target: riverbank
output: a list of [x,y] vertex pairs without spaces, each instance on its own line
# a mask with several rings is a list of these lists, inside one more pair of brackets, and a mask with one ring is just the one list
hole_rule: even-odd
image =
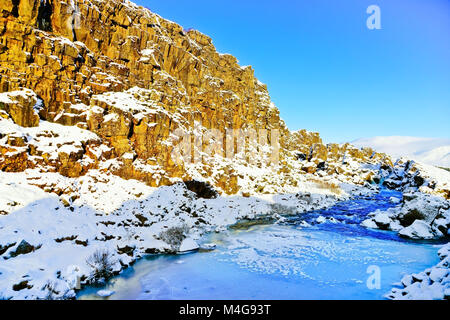
[[[13,207],[16,201],[18,209],[12,214],[0,217],[1,238],[0,243],[0,297],[7,299],[70,299],[75,297],[76,289],[93,281],[94,268],[88,265],[87,260],[100,250],[107,251],[111,264],[111,274],[118,274],[146,254],[169,253],[177,249],[171,241],[164,238],[164,233],[174,228],[180,228],[186,231],[181,240],[198,241],[206,232],[220,232],[241,219],[254,219],[259,216],[273,216],[276,220],[280,213],[301,213],[333,206],[338,201],[347,199],[353,194],[370,194],[376,191],[375,187],[369,188],[347,185],[342,185],[345,191],[338,195],[313,183],[306,182],[299,184],[299,192],[285,195],[262,195],[253,197],[235,196],[221,196],[210,199],[201,198],[181,183],[169,187],[151,188],[137,181],[124,179],[97,171],[92,171],[84,177],[75,180],[53,173],[42,174],[37,171],[27,170],[24,174],[12,173],[1,173],[0,178],[4,196],[10,197],[9,202]],[[59,189],[67,191],[67,188],[77,189],[78,199],[66,199],[70,205],[65,204],[57,194]],[[44,184],[53,191],[43,188],[37,184]]]
[[[361,226],[359,222],[365,219],[366,215],[377,208],[394,207],[398,205],[391,201],[391,197],[402,197],[398,192],[384,191],[373,196],[357,197],[351,200],[340,202],[330,208],[299,215],[285,215],[286,220],[280,220],[275,224],[263,224],[242,223],[222,233],[206,235],[205,241],[214,243],[217,247],[215,251],[194,253],[186,255],[161,255],[145,258],[119,276],[114,278],[104,286],[87,288],[78,295],[79,299],[261,299],[383,299],[394,283],[408,273],[417,272],[438,263],[437,250],[442,245],[404,239],[392,232],[370,230]],[[367,286],[369,266],[380,268],[380,288],[371,288]],[[99,296],[99,291],[113,294],[108,297]]]
[[[2,206],[13,212],[0,217],[0,297],[6,299],[73,299],[80,288],[97,280],[95,263],[86,263],[97,253],[107,253],[109,264],[109,276],[119,274],[146,255],[171,253],[180,249],[187,250],[195,248],[204,235],[211,232],[223,232],[238,221],[253,221],[262,218],[277,221],[284,221],[303,213],[309,213],[328,208],[356,196],[370,196],[379,191],[378,186],[366,184],[362,186],[340,183],[338,193],[336,187],[328,188],[326,183],[300,176],[296,189],[284,194],[263,194],[227,196],[213,196],[207,199],[209,192],[203,192],[201,188],[192,192],[183,181],[168,187],[152,188],[134,180],[128,180],[97,170],[91,170],[85,176],[75,179],[64,177],[57,173],[42,172],[28,169],[23,173],[0,173],[1,197]],[[314,225],[321,224],[330,226],[341,218],[338,212],[324,211],[307,224]],[[374,209],[399,211],[402,205],[399,197],[388,206]],[[357,223],[362,222],[361,217],[348,212],[345,217]],[[370,211],[365,218],[370,218]]]
[[448,243],[439,250],[438,254],[440,261],[435,265],[421,272],[405,275],[402,279],[386,296],[388,299],[397,300],[450,300],[450,243]]

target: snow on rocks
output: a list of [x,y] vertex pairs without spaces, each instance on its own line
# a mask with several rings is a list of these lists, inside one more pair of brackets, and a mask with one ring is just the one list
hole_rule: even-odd
[[435,236],[430,225],[425,222],[421,220],[416,220],[411,226],[404,228],[403,229],[399,231],[399,235],[405,237],[405,238],[416,239],[433,239]]
[[200,248],[196,241],[191,238],[186,238],[186,239],[182,241],[181,246],[180,244],[179,252],[182,253],[190,252],[198,250]]
[[316,220],[317,223],[322,224],[326,222],[327,220],[325,217],[321,216],[319,216]]
[[388,214],[384,213],[379,213],[381,214],[376,215],[374,219],[375,224],[381,228],[382,229],[384,229],[388,228],[392,221]]
[[433,166],[420,163],[415,163],[414,166],[419,173],[421,178],[424,180],[424,186],[428,186],[430,190],[422,190],[429,193],[446,196],[448,200],[450,197],[450,172]]
[[390,203],[391,202],[395,204],[399,204],[401,203],[401,199],[395,197],[391,197],[390,199]]
[[114,291],[106,290],[99,290],[97,293],[98,296],[106,298],[111,296],[116,293]]
[[[210,199],[199,198],[194,192],[189,191],[184,183],[177,183],[173,186],[153,188],[135,180],[126,180],[100,170],[89,170],[86,175],[78,178],[65,177],[55,172],[43,172],[37,168],[18,173],[0,172],[0,209],[7,208],[8,214],[0,216],[0,297],[7,299],[68,299],[76,297],[76,289],[95,280],[95,271],[88,262],[97,252],[104,252],[109,262],[108,274],[115,275],[145,254],[174,253],[172,246],[160,237],[161,231],[180,226],[187,226],[178,250],[182,252],[200,249],[197,243],[205,232],[221,231],[243,219],[256,219],[261,216],[273,216],[276,221],[280,213],[291,212],[295,214],[334,205],[341,198],[325,193],[319,194],[298,192],[290,194],[260,194],[249,197],[239,196],[221,196]],[[309,184],[300,184],[299,189],[308,190]]]
[[42,101],[36,94],[36,93],[29,89],[22,89],[22,90],[0,93],[0,110],[6,115],[0,118],[7,118],[11,117],[12,121],[17,124],[24,127],[35,127],[39,125],[40,119],[38,113],[42,106]]
[[419,192],[410,193],[404,194],[401,205],[391,208],[384,212],[378,210],[370,214],[368,219],[363,222],[362,225],[369,228],[398,231],[400,236],[412,239],[431,239],[445,237],[449,237],[450,219],[450,201],[438,196],[431,195]]
[[372,219],[369,219],[365,220],[360,224],[364,227],[372,229],[377,229],[378,227],[378,226],[374,220]]
[[405,192],[420,192],[450,199],[450,172],[446,170],[426,164],[415,162],[406,158],[400,158],[395,164],[394,168],[389,173],[384,182],[384,185],[391,189],[401,190]]
[[407,275],[402,278],[400,288],[393,288],[386,296],[386,298],[394,300],[437,300],[450,299],[450,243],[448,243],[439,250],[439,256],[441,260],[437,265],[422,272],[417,274]]
[[[78,152],[82,149],[82,144],[91,141],[100,141],[97,135],[89,131],[81,129],[75,126],[64,126],[59,124],[42,121],[41,122],[38,127],[30,128],[24,128],[17,125],[6,119],[0,119],[0,125],[2,129],[2,135],[7,136],[10,134],[21,134],[31,146],[35,147],[38,154],[48,154],[50,159],[57,159],[59,153],[64,153],[69,154]],[[2,142],[6,139],[3,137]]]
[[87,171],[97,160],[95,153],[100,157],[104,149],[99,147],[100,143],[100,139],[95,133],[73,126],[65,126],[58,124],[45,121],[40,121],[38,125],[34,127],[24,127],[15,123],[10,119],[0,118],[0,170],[6,172],[22,172],[29,168],[34,168],[39,166],[44,170],[52,172],[56,170],[61,173],[67,176],[79,176],[83,171]]
[[315,222],[318,224],[330,223],[335,224],[339,223],[340,222],[333,217],[327,217],[319,216],[316,220]]
[[201,244],[200,246],[200,250],[203,251],[214,251],[216,249],[217,245],[214,243],[204,243],[206,244]]

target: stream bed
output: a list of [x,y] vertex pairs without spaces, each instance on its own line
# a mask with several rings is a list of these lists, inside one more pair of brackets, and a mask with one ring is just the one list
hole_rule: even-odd
[[[168,300],[177,299],[196,300],[241,300],[245,299],[254,300],[284,299],[288,300],[307,299],[384,299],[384,295],[405,275],[422,271],[440,262],[436,251],[442,246],[436,242],[419,242],[402,239],[392,232],[367,229],[359,225],[369,213],[379,209],[383,210],[396,205],[389,199],[401,197],[401,193],[384,190],[375,196],[358,198],[339,203],[330,209],[311,212],[306,214],[285,217],[285,221],[278,224],[235,227],[224,233],[208,235],[206,241],[217,245],[216,250],[209,252],[199,252],[182,255],[162,255],[145,257],[101,287],[89,286],[79,292],[78,299],[98,299],[145,300],[149,299]],[[96,293],[100,290],[108,290],[115,293],[108,297],[101,297]]]

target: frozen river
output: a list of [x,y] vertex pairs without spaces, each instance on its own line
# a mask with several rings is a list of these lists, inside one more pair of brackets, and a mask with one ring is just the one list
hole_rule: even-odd
[[201,252],[182,255],[163,255],[144,258],[102,287],[89,287],[80,292],[78,299],[103,299],[96,294],[99,289],[106,289],[116,292],[108,299],[186,299],[190,300],[218,299],[381,299],[404,275],[421,271],[439,262],[437,254],[439,246],[435,243],[420,243],[401,239],[395,233],[365,229],[359,225],[367,214],[378,209],[385,209],[394,205],[388,200],[392,197],[402,197],[399,193],[384,191],[374,197],[356,199],[341,203],[330,209],[289,217],[283,223],[230,229],[227,233],[210,235],[207,241],[217,244],[217,250],[210,252]]

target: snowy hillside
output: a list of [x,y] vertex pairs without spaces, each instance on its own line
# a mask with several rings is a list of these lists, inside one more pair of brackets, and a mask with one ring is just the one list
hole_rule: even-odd
[[370,147],[379,152],[387,153],[395,157],[400,157],[405,156],[426,164],[449,168],[450,166],[450,139],[421,138],[417,137],[412,137],[393,136],[389,137],[379,137],[359,139],[351,143],[358,147]]

